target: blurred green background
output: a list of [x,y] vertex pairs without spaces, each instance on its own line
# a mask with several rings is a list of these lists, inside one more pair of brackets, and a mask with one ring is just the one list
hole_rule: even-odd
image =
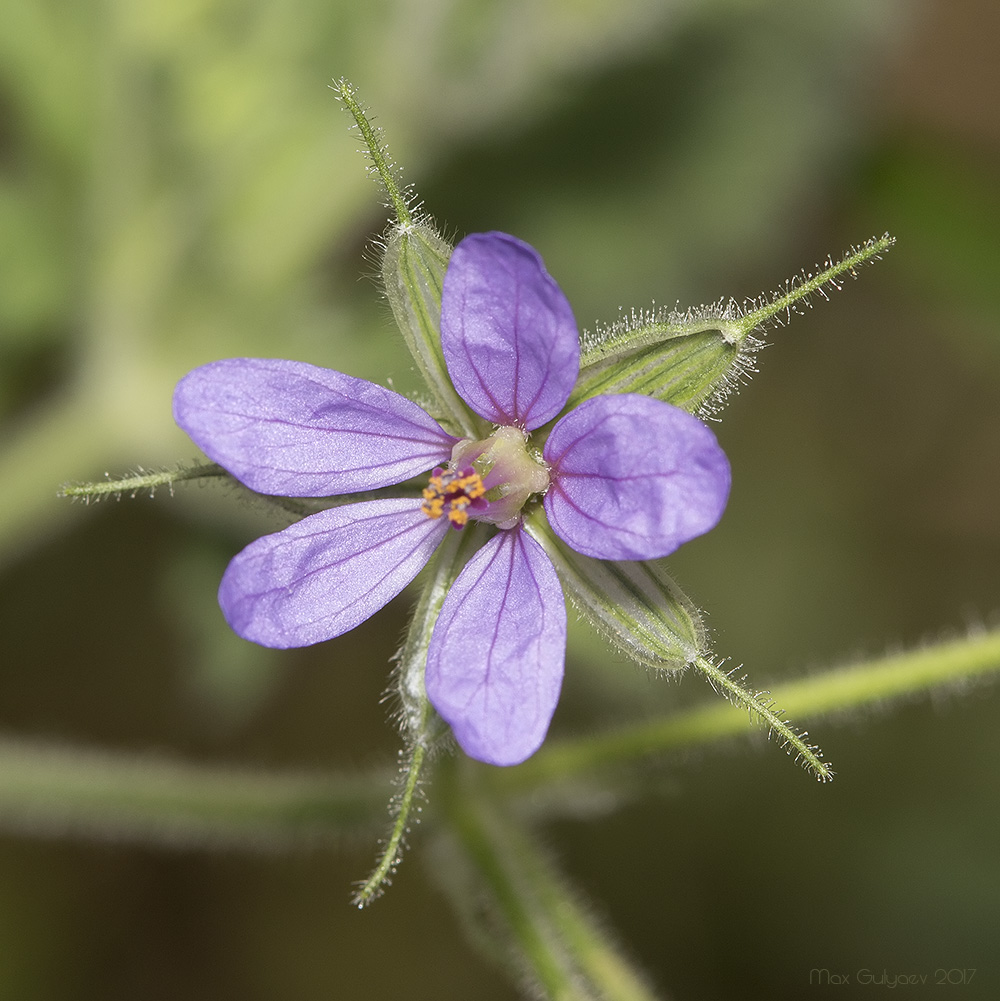
[[[328,82],[347,75],[376,114],[409,181],[449,233],[501,228],[535,244],[574,305],[581,327],[616,318],[618,309],[753,295],[871,235],[891,230],[899,246],[841,294],[771,335],[757,375],[716,429],[735,470],[733,496],[722,526],[672,559],[677,578],[708,612],[719,652],[744,662],[756,684],[996,622],[1000,557],[1000,59],[1000,10],[993,0],[769,0],[371,0],[0,0],[0,726],[8,735],[196,760],[339,770],[393,762],[398,740],[380,699],[407,611],[404,599],[345,638],[308,650],[274,654],[236,640],[217,613],[214,589],[230,555],[274,521],[208,486],[89,508],[54,498],[59,483],[191,458],[195,450],[170,421],[170,390],[183,373],[213,358],[252,354],[303,359],[408,389],[416,382],[375,284],[370,242],[386,216]],[[880,988],[809,986],[810,969],[929,974],[928,988],[897,988],[898,996],[998,996],[1000,701],[983,687],[846,719],[808,722],[840,776],[821,787],[763,739],[669,760],[649,773],[649,797],[608,815],[547,825],[543,838],[656,984],[682,999],[868,996]],[[470,949],[434,879],[440,859],[419,835],[388,896],[364,914],[348,908],[349,887],[372,863],[370,841],[285,855],[139,847],[114,838],[86,842],[31,826],[0,837],[0,998],[36,1001],[99,999],[514,999],[518,992]],[[696,676],[664,685],[612,657],[581,631],[574,639],[557,734],[715,696]],[[975,968],[971,985],[933,986],[935,969]]]

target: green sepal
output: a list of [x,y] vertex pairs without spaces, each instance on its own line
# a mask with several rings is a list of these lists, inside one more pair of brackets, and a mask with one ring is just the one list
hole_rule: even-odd
[[801,272],[773,293],[742,303],[729,299],[683,312],[660,310],[634,312],[592,333],[583,333],[579,376],[566,408],[570,409],[594,396],[615,393],[638,393],[651,396],[702,416],[717,412],[736,388],[754,372],[754,356],[765,343],[755,334],[770,325],[782,325],[808,305],[815,294],[828,298],[830,289],[839,289],[847,276],[856,277],[859,266],[877,260],[895,241],[887,234],[851,248],[835,262],[831,257],[814,272]]
[[427,698],[424,682],[427,654],[434,626],[448,592],[464,565],[486,540],[489,527],[481,523],[470,522],[462,531],[448,531],[420,581],[419,597],[401,649],[397,655],[394,679],[399,698],[399,708],[403,733],[408,743],[419,742],[430,744],[447,729],[434,711]]
[[436,230],[429,220],[416,212],[414,191],[402,186],[397,169],[390,157],[380,128],[375,125],[369,112],[358,100],[354,85],[342,78],[333,88],[352,117],[374,174],[384,189],[394,216],[384,239],[381,271],[385,292],[397,324],[431,395],[426,408],[448,431],[459,437],[483,437],[485,426],[455,392],[448,374],[441,347],[440,324],[443,281],[453,247]]
[[554,565],[567,595],[577,608],[606,640],[632,660],[656,670],[681,670],[707,652],[707,633],[698,610],[667,573],[662,561],[621,562],[596,560],[578,553],[565,544],[551,529],[541,508],[537,508],[524,520],[528,531],[542,546]]
[[569,409],[594,396],[615,393],[637,393],[654,397],[694,413],[715,396],[724,395],[748,364],[746,360],[761,343],[755,339],[737,341],[729,340],[721,317],[706,314],[686,319],[671,315],[662,318],[652,315],[621,322],[609,329],[600,341],[583,344],[579,377],[568,402]]
[[459,437],[481,437],[485,427],[455,392],[448,374],[441,345],[440,325],[443,282],[452,248],[426,221],[393,226],[386,239],[382,267],[382,277],[387,298],[402,335],[431,394],[428,408],[445,429]]

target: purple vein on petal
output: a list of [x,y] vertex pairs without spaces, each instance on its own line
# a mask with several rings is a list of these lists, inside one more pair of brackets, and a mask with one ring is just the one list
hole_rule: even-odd
[[476,412],[497,424],[516,425],[530,431],[553,418],[563,406],[571,390],[579,367],[579,341],[571,307],[533,248],[503,233],[471,234],[456,247],[446,274],[442,302],[442,345],[448,369],[457,390]]
[[564,600],[554,568],[537,543],[516,529],[498,533],[467,565],[446,598],[434,630],[428,654],[426,678],[428,698],[452,728],[458,741],[469,756],[497,765],[517,764],[534,752],[544,738],[558,698],[564,661],[566,617]]
[[625,394],[591,398],[556,424],[543,451],[552,468],[552,485],[543,502],[551,525],[564,541],[581,553],[600,559],[636,560],[662,557],[716,525],[728,497],[730,475],[728,462],[709,428],[694,417],[668,404],[647,397]]
[[252,489],[265,493],[299,496],[320,496],[353,492],[390,485],[420,473],[447,459],[455,440],[416,404],[379,385],[304,363],[267,359],[229,359],[197,368],[180,381],[174,395],[175,420],[208,455]]
[[471,340],[466,335],[466,325],[465,304],[468,295],[463,294],[459,315],[458,326],[457,348],[461,351],[466,363],[465,368],[467,372],[471,372],[482,393],[483,399],[488,402],[489,406],[484,414],[477,408],[479,414],[492,420],[496,423],[504,423],[505,408],[493,392],[473,358]]
[[268,646],[285,648],[308,645],[345,633],[372,615],[403,589],[425,564],[448,528],[444,520],[431,521],[420,510],[420,500],[400,499],[365,502],[332,509],[305,518],[284,531],[256,540],[233,559],[220,584],[219,600],[229,624],[240,636]]

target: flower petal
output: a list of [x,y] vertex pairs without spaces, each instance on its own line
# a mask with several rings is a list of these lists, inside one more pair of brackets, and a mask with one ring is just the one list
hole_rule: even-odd
[[544,457],[552,467],[552,483],[543,503],[552,529],[575,550],[587,556],[611,560],[640,560],[664,556],[715,526],[723,513],[730,486],[730,466],[712,431],[697,418],[669,404],[645,396],[622,394],[591,398],[556,423],[544,447]]
[[541,547],[521,530],[500,531],[468,563],[445,598],[429,645],[425,681],[428,698],[441,716],[450,724],[459,744],[470,757],[495,765],[519,764],[536,751],[544,739],[559,696],[565,660],[566,628],[565,603],[555,570]]
[[374,383],[301,362],[267,359],[237,358],[210,363],[191,372],[178,383],[174,396],[174,419],[203,451],[253,490],[268,494],[291,496],[326,496],[377,488],[400,482],[447,460],[455,440],[415,403]]
[[496,424],[515,425],[531,431],[555,417],[564,405],[575,382],[579,367],[579,338],[572,310],[560,288],[545,270],[542,260],[532,247],[504,233],[470,234],[455,247],[445,275],[442,298],[441,337],[447,368],[456,389],[474,411]]
[[446,519],[430,520],[420,509],[419,499],[388,499],[341,506],[314,514],[277,533],[255,540],[231,561],[220,584],[219,601],[227,621],[238,635],[267,647],[286,648],[310,645],[345,633],[371,616],[402,590],[426,563],[447,530]]

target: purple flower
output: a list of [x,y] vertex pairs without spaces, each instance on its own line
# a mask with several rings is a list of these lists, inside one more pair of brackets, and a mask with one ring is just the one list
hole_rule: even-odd
[[429,643],[425,677],[427,696],[469,756],[498,765],[520,764],[542,744],[559,697],[565,656],[566,610],[556,571],[540,544],[522,527],[522,507],[540,494],[551,527],[564,542],[583,555],[606,560],[643,560],[665,556],[718,523],[731,483],[728,463],[712,432],[693,416],[664,402],[633,394],[592,397],[554,423],[539,456],[529,437],[560,414],[579,374],[579,338],[570,305],[533,248],[503,233],[471,234],[454,249],[442,294],[441,345],[452,384],[471,409],[496,428],[482,440],[456,439],[414,403],[385,388],[344,374],[288,360],[234,359],[207,364],[181,379],[174,396],[175,419],[207,455],[256,492],[286,496],[332,496],[386,487],[433,470],[421,499],[371,499],[322,511],[250,544],[232,560],[220,584],[219,601],[235,632],[265,646],[285,648],[313,644],[344,633],[371,616],[412,581],[449,530],[478,519],[498,528],[466,565],[445,598]]

